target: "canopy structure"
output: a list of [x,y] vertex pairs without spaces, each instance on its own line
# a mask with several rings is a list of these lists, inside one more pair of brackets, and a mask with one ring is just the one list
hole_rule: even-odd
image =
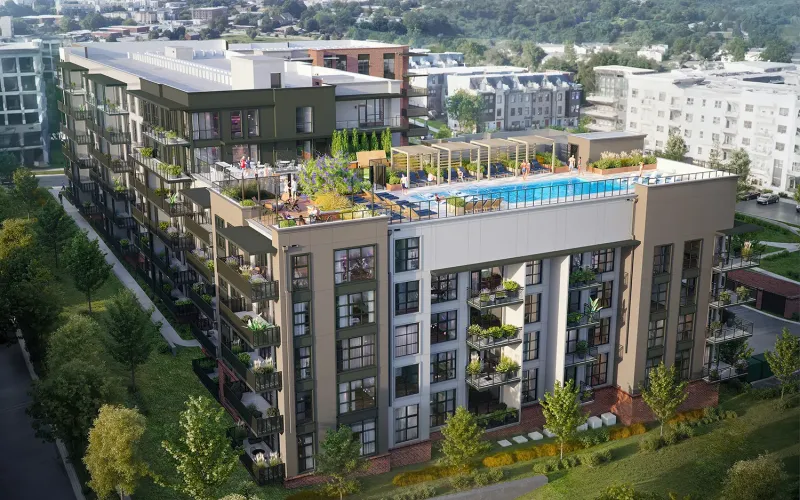
[[372,151],[361,151],[356,153],[357,161],[359,168],[367,168],[376,163],[373,162],[386,162],[386,154],[384,150],[374,150]]
[[454,141],[450,142],[443,142],[430,145],[443,153],[439,157],[439,164],[437,170],[437,184],[439,184],[441,176],[441,169],[443,165],[447,170],[447,181],[452,182],[452,170],[455,160],[455,166],[460,166],[463,159],[467,159],[471,162],[479,163],[479,155],[480,147],[472,143]]
[[556,146],[557,142],[554,138],[537,135],[529,135],[525,136],[509,137],[508,140],[510,141],[519,143],[524,149],[524,160],[528,161],[535,156],[537,150],[537,146],[541,144],[552,144],[552,157],[556,158]]
[[518,174],[519,151],[522,144],[508,140],[496,138],[489,139],[473,140],[472,143],[480,147],[479,154],[479,162],[485,158],[487,169],[487,178],[491,179],[491,168],[489,168],[493,161],[497,161],[504,156],[518,164],[514,168],[514,175]]
[[426,165],[431,165],[438,164],[438,150],[424,145],[411,145],[409,146],[392,147],[391,164],[392,169],[406,169],[406,176],[410,178],[411,171],[421,169]]

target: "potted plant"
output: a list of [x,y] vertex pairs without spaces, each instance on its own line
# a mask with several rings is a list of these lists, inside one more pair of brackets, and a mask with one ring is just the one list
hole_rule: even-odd
[[753,255],[753,245],[751,241],[745,241],[742,248],[741,253],[742,259],[746,261],[750,261]]
[[730,304],[731,300],[731,293],[727,290],[722,290],[719,294],[719,299],[722,303],[724,305]]
[[735,289],[738,301],[740,302],[744,302],[748,300],[749,298],[750,291],[747,287],[743,286],[740,286]]
[[211,260],[207,260],[205,263],[206,266],[208,270],[213,272],[214,270],[214,262]]
[[446,200],[447,211],[452,214],[459,215],[464,215],[466,202],[463,197],[448,197]]
[[489,289],[482,289],[479,295],[479,298],[481,303],[488,303],[490,299]]
[[501,326],[504,338],[512,338],[512,337],[516,336],[518,329],[512,325],[511,325],[506,324]]
[[201,295],[201,297],[204,302],[208,304],[211,304],[213,297],[209,294],[205,294]]
[[574,311],[570,312],[567,316],[567,323],[570,324],[578,324],[583,316],[582,312]]
[[272,358],[265,360],[258,359],[254,360],[252,369],[254,373],[259,374],[269,374],[273,373],[275,368]]
[[141,155],[145,158],[152,158],[153,154],[153,148],[145,147],[139,149],[139,151]]
[[125,238],[121,239],[119,243],[122,248],[126,248],[129,246],[130,242],[128,239],[123,239]]
[[260,472],[265,470],[268,466],[268,463],[264,453],[259,453],[254,456],[253,463],[253,470],[258,476]]
[[482,337],[484,333],[484,330],[480,325],[474,324],[470,325],[469,325],[467,330],[468,336],[477,337]]
[[269,417],[276,417],[280,416],[280,413],[278,408],[274,407],[268,407],[266,411],[266,416]]
[[581,360],[585,357],[589,350],[589,343],[585,340],[580,340],[576,342],[575,352]]
[[503,288],[510,296],[517,292],[522,287],[518,283],[512,280],[508,279],[504,279],[502,283]]
[[401,177],[395,171],[391,171],[388,175],[386,182],[386,187],[388,191],[397,191],[402,189],[401,182]]
[[503,329],[499,326],[493,326],[487,329],[486,330],[486,334],[493,339],[500,339],[503,337],[504,333]]
[[505,299],[507,294],[506,290],[505,289],[495,290],[495,299],[500,300]]
[[710,380],[714,381],[719,380],[719,373],[717,369],[712,369],[709,374]]
[[237,357],[240,363],[244,364],[245,366],[249,368],[251,364],[251,358],[249,353],[245,352],[241,352],[237,354]]
[[477,376],[481,371],[481,363],[479,359],[472,360],[467,366],[465,371],[472,376]]
[[227,256],[225,260],[225,263],[230,267],[238,271],[239,267],[239,260],[237,257],[233,256]]
[[162,231],[166,231],[169,227],[170,226],[169,222],[165,221],[160,221],[159,223],[159,227]]
[[171,141],[177,138],[178,136],[177,132],[170,130],[165,133],[165,137],[169,140]]
[[712,321],[709,326],[709,331],[713,334],[717,334],[715,333],[722,329],[722,323],[718,321]]
[[501,361],[497,364],[496,369],[497,372],[504,374],[506,379],[513,377],[519,369],[520,367],[519,363],[506,356],[501,356]]
[[585,309],[586,315],[590,320],[594,320],[599,312],[601,308],[600,299],[599,297],[593,299],[591,298]]

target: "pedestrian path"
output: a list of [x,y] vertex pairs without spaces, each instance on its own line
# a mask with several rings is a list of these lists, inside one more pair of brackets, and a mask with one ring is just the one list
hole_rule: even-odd
[[448,495],[436,497],[436,500],[513,500],[523,495],[548,484],[548,476],[540,475],[530,477],[518,480],[498,483],[485,487]]
[[[132,291],[144,309],[153,308],[152,321],[161,324],[160,333],[171,347],[179,346],[184,347],[200,347],[199,341],[193,340],[183,340],[168,321],[154,305],[148,296],[138,283],[99,236],[91,225],[82,217],[78,211],[65,197],[62,203],[66,212],[73,218],[80,229],[87,231],[90,240],[98,240],[100,249],[106,254],[106,261],[113,266],[113,271],[124,286]],[[58,190],[54,188],[49,192],[58,200]]]

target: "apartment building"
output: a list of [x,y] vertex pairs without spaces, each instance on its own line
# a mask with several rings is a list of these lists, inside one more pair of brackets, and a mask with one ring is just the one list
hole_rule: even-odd
[[426,68],[441,67],[439,68],[450,67],[465,66],[464,54],[460,52],[454,52],[450,51],[438,53],[432,52],[428,49],[412,49],[409,61],[409,65],[410,69]]
[[654,73],[653,70],[613,65],[611,66],[598,66],[594,68],[595,82],[595,92],[586,96],[586,100],[591,105],[582,109],[584,115],[591,119],[587,126],[590,130],[599,132],[606,131],[624,130],[627,107],[628,81],[627,76],[634,74],[647,74]]
[[735,148],[742,148],[749,153],[751,161],[751,178],[760,185],[778,191],[791,191],[797,186],[800,175],[800,73],[794,64],[759,62],[720,63],[713,69],[664,73],[631,75],[627,77],[628,83],[626,130],[647,133],[646,147],[651,150],[663,149],[671,132],[681,134],[689,148],[688,156],[698,162],[708,161],[711,151],[718,146],[724,161]]
[[[520,130],[534,128],[546,128],[552,125],[568,127],[576,127],[580,119],[582,92],[582,86],[574,82],[570,73],[549,71],[544,73],[519,73],[501,76],[448,75],[447,88],[449,95],[461,90],[483,97],[485,106],[478,125],[481,131]],[[448,117],[448,126],[458,128],[458,123],[452,117]]]
[[0,78],[2,85],[0,89],[0,150],[14,155],[22,164],[29,165],[49,163],[49,146],[50,138],[47,119],[48,108],[45,93],[44,68],[41,42],[20,42],[18,43],[0,43]]
[[191,13],[191,17],[193,21],[207,22],[218,18],[225,17],[228,15],[227,7],[221,6],[219,7],[206,7],[192,8]]

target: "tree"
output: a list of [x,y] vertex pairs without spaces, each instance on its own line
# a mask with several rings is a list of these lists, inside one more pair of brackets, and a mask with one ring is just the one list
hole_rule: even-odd
[[755,459],[736,461],[728,471],[728,475],[725,481],[721,498],[740,500],[757,500],[771,498],[781,498],[783,487],[786,483],[787,477],[783,463],[776,455],[761,455]]
[[91,296],[93,292],[103,285],[110,275],[113,265],[106,262],[104,253],[100,250],[98,240],[89,240],[87,231],[81,231],[73,237],[66,250],[67,267],[75,283],[75,287],[86,295],[89,313],[92,313],[91,302]]
[[442,139],[451,138],[453,135],[452,131],[449,127],[445,126],[441,126],[436,132],[435,131],[434,138],[438,139]]
[[381,144],[383,149],[388,157],[389,157],[391,153],[392,143],[392,135],[390,129],[386,128],[382,134]]
[[113,297],[108,306],[105,324],[111,340],[109,344],[109,352],[114,359],[129,370],[131,377],[131,388],[134,393],[136,389],[135,378],[136,368],[147,361],[154,346],[155,326],[150,319],[152,311],[144,311],[132,291],[126,288]]
[[246,31],[247,36],[252,40],[255,40],[259,34],[259,33],[258,29],[254,28],[248,28]]
[[61,251],[66,242],[73,237],[76,231],[76,226],[73,219],[64,211],[63,207],[53,201],[48,201],[39,211],[34,227],[38,237],[39,244],[43,246],[48,246],[52,249],[55,263],[58,267],[58,258]]
[[794,46],[786,41],[779,38],[773,38],[766,43],[764,49],[760,54],[760,59],[763,61],[790,63],[794,52]]
[[350,136],[351,138],[350,153],[354,155],[359,151],[359,146],[360,144],[358,131],[354,128],[352,128]]
[[730,54],[734,62],[735,61],[744,61],[746,53],[748,49],[747,43],[745,42],[743,38],[737,36],[730,40],[727,44],[726,49]]
[[577,427],[585,423],[588,416],[581,411],[578,401],[579,389],[575,386],[574,381],[570,379],[564,385],[559,381],[555,382],[553,393],[545,393],[544,398],[541,404],[543,414],[545,418],[547,429],[556,434],[560,445],[560,458],[563,459],[563,449],[564,443],[572,438],[577,432]]
[[21,206],[25,207],[29,215],[33,210],[42,205],[43,198],[39,188],[39,181],[30,169],[22,167],[15,170],[12,175],[14,186],[12,192],[12,196]]
[[147,467],[140,451],[140,443],[146,427],[145,417],[136,410],[120,406],[102,405],[88,436],[88,446],[83,460],[91,477],[89,485],[99,498],[104,498],[115,492],[121,495],[130,495],[134,493],[139,479],[147,474]]
[[490,445],[484,439],[484,429],[479,425],[475,416],[463,407],[456,407],[455,413],[447,418],[444,426],[441,431],[443,438],[441,449],[444,456],[441,461],[446,465],[466,469],[475,458],[489,449]]
[[798,184],[793,195],[793,198],[798,205],[800,205],[800,184]]
[[716,170],[720,170],[724,167],[722,160],[722,152],[718,141],[714,141],[712,148],[709,153],[708,168]]
[[782,335],[776,339],[775,350],[766,352],[765,356],[772,372],[781,383],[781,399],[783,399],[786,386],[792,381],[795,372],[800,369],[800,338],[790,334],[788,328],[784,327],[782,331]]
[[32,419],[32,424],[37,436],[48,441],[62,440],[72,460],[79,460],[86,448],[88,432],[100,408],[107,401],[109,389],[104,376],[96,366],[79,361],[72,361],[62,365],[47,377],[33,383],[31,394],[32,401],[27,413]]
[[660,423],[660,435],[663,436],[663,429],[665,422],[672,418],[680,405],[688,396],[686,391],[687,381],[678,381],[677,373],[674,364],[667,369],[662,361],[659,365],[650,371],[648,384],[641,387],[643,399]]
[[532,70],[538,67],[547,55],[545,51],[539,46],[531,42],[527,41],[522,44],[522,55],[521,60],[523,64]]
[[360,450],[361,445],[360,440],[354,439],[351,429],[342,424],[337,430],[329,429],[324,440],[320,445],[321,450],[316,460],[317,472],[329,478],[326,490],[330,496],[338,496],[341,500],[345,495],[357,492],[360,484],[353,478],[356,472],[364,470],[368,465],[361,455]]
[[676,161],[683,161],[688,150],[684,140],[680,135],[674,133],[669,136],[666,146],[662,156],[665,158]]
[[19,168],[20,162],[14,154],[5,152],[0,152],[0,182],[6,182],[11,180],[14,171]]
[[730,172],[738,176],[737,189],[740,193],[749,189],[748,178],[749,178],[751,161],[747,152],[741,148],[737,148],[732,153],[727,165],[729,172]]
[[374,151],[380,150],[379,145],[378,138],[375,131],[373,131],[370,137],[370,141],[369,150]]
[[78,314],[74,314],[68,317],[67,321],[54,332],[49,339],[46,358],[46,365],[49,372],[53,372],[66,360],[77,360],[89,364],[101,364],[106,353],[102,341],[104,333],[98,323],[89,317]]
[[190,397],[186,404],[187,408],[181,414],[179,422],[179,431],[172,441],[163,441],[162,446],[172,458],[175,463],[175,467],[183,481],[179,484],[165,484],[161,478],[156,478],[157,482],[163,486],[168,487],[197,500],[212,500],[214,491],[228,480],[238,463],[238,452],[231,447],[226,434],[228,418],[225,411],[207,397]]
[[362,132],[359,143],[359,150],[362,151],[367,151],[369,148],[369,140],[367,135],[366,132]]
[[449,118],[457,121],[461,130],[472,131],[478,123],[479,117],[483,107],[483,100],[480,96],[471,94],[462,89],[457,91],[447,99],[446,107]]

